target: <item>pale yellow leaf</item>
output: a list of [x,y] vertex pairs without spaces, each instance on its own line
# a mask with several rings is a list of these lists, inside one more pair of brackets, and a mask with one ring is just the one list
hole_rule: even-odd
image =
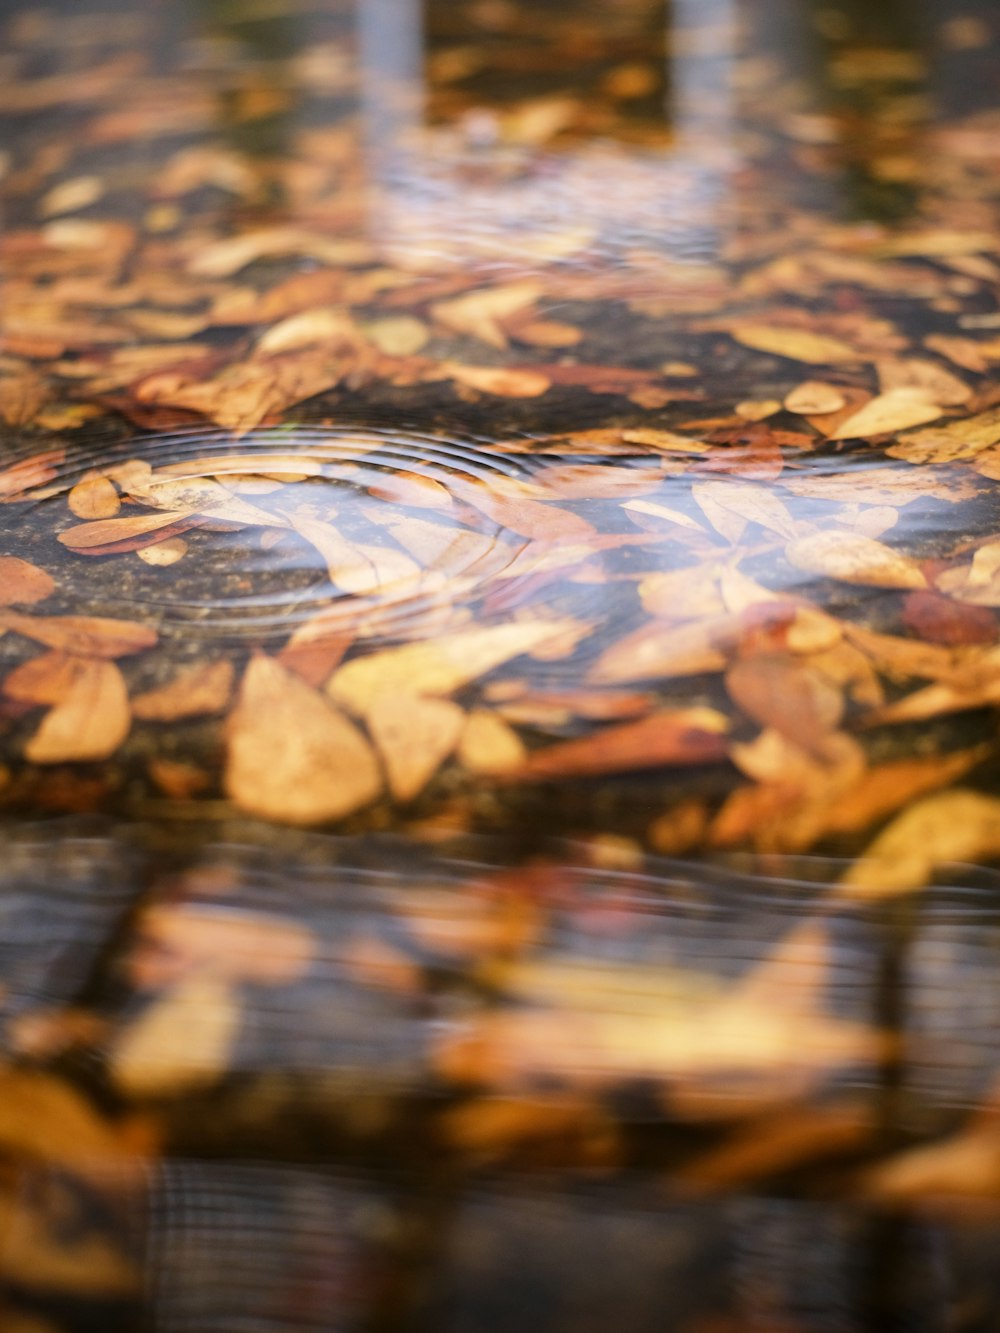
[[914,561],[880,542],[859,533],[831,531],[822,531],[795,539],[784,548],[787,559],[796,569],[856,585],[889,588],[922,588],[926,586],[926,579]]
[[126,1096],[140,1098],[177,1096],[213,1085],[226,1073],[239,1022],[239,1006],[236,993],[228,982],[208,972],[197,973],[162,994],[123,1031],[109,1052],[108,1067],[113,1085]]
[[457,744],[464,721],[464,711],[451,701],[402,693],[382,694],[373,701],[366,715],[367,725],[385,766],[388,785],[394,798],[401,802],[412,800],[419,794]]

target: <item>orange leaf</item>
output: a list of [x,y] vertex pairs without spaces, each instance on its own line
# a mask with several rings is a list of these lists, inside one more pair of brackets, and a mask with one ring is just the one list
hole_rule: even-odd
[[126,738],[131,723],[126,685],[120,671],[112,661],[88,660],[82,663],[66,693],[45,717],[38,730],[25,746],[25,757],[32,763],[44,764],[103,760],[111,756]]

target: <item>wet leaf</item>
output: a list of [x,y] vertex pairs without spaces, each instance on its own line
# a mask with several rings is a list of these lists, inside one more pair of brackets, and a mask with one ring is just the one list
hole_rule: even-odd
[[551,381],[542,371],[513,368],[475,366],[448,362],[445,369],[455,381],[477,391],[503,397],[518,398],[533,398],[544,394],[550,387]]
[[85,550],[106,547],[138,537],[142,537],[174,525],[179,519],[195,511],[189,509],[185,511],[171,511],[92,521],[70,528],[59,534],[58,541],[74,550]]
[[357,714],[366,714],[379,695],[405,693],[435,696],[449,694],[506,662],[557,636],[576,623],[564,621],[517,622],[441,636],[435,640],[387,649],[354,660],[341,667],[330,680],[327,688],[331,697]]
[[899,432],[942,416],[941,406],[928,401],[923,389],[895,388],[878,395],[842,422],[829,437],[834,440],[846,440]]
[[468,715],[458,744],[457,759],[470,772],[487,776],[506,774],[518,769],[526,760],[526,751],[523,743],[510,725],[494,713],[486,710],[474,710]]
[[692,488],[692,495],[713,527],[734,544],[740,540],[748,523],[755,522],[782,537],[793,537],[798,530],[798,526],[781,500],[771,490],[745,483],[721,481],[696,482]]
[[793,327],[748,324],[735,327],[730,331],[734,340],[751,349],[811,364],[831,364],[856,362],[861,359],[856,350],[840,340]]
[[79,518],[87,520],[95,520],[112,518],[120,511],[121,501],[113,484],[105,477],[98,476],[82,479],[70,491],[68,497],[68,507]]
[[232,663],[226,660],[211,662],[199,662],[181,670],[169,683],[132,697],[132,715],[140,720],[167,722],[189,717],[209,715],[221,712],[226,707],[231,693],[234,673]]
[[795,568],[817,575],[861,586],[909,589],[926,587],[926,579],[914,561],[880,542],[859,533],[820,531],[794,540],[785,547],[786,557]]
[[145,651],[157,644],[158,634],[150,627],[129,621],[85,616],[36,616],[3,609],[0,613],[0,626],[13,630],[48,647],[87,657],[110,659]]
[[25,756],[31,763],[44,764],[75,762],[93,762],[109,758],[125,740],[130,728],[131,718],[125,681],[114,662],[97,659],[83,661],[64,695],[57,701],[25,746]]
[[0,606],[28,605],[47,599],[55,590],[55,582],[48,573],[34,564],[14,556],[0,556]]
[[384,763],[390,792],[397,801],[404,802],[414,799],[420,793],[455,747],[461,734],[465,717],[463,710],[451,701],[399,693],[381,695],[373,701],[366,714],[367,726]]
[[[32,369],[24,368],[13,375],[0,376],[0,418],[6,426],[19,427],[32,422],[48,398],[48,388],[45,381]],[[4,474],[0,472],[0,494],[3,494],[3,482]]]
[[888,455],[914,463],[946,463],[973,458],[982,451],[1000,442],[1000,407],[993,407],[986,411],[970,417],[958,419],[907,435],[887,448]]
[[225,787],[234,804],[253,815],[295,824],[315,824],[339,818],[373,801],[379,794],[383,783],[376,759],[367,741],[350,721],[313,688],[273,659],[259,655],[250,660],[235,708],[229,719]]
[[785,397],[784,406],[788,411],[802,415],[822,415],[838,411],[844,407],[846,400],[840,390],[835,386],[819,381],[805,381],[794,389]]
[[809,750],[821,749],[828,736],[840,723],[844,708],[842,693],[832,682],[797,658],[781,655],[762,654],[736,662],[728,670],[725,681],[727,690],[736,705],[761,726],[772,728],[789,740]]
[[957,789],[926,797],[903,812],[870,844],[841,880],[840,893],[852,898],[879,899],[916,891],[928,885],[936,868],[950,862],[973,862],[1000,856],[1000,800],[972,790]]
[[438,323],[453,332],[472,335],[500,349],[507,345],[507,337],[501,324],[504,319],[533,305],[542,292],[542,285],[536,281],[527,280],[478,289],[448,301],[437,303],[431,306],[431,314]]
[[238,1029],[240,1013],[237,994],[226,980],[208,971],[197,973],[167,991],[139,1014],[120,1034],[108,1054],[108,1072],[116,1089],[125,1096],[142,1099],[177,1096],[216,1084],[226,1072]]
[[709,763],[723,758],[727,752],[726,721],[723,715],[710,708],[694,708],[656,713],[637,721],[603,729],[590,736],[564,742],[530,753],[523,771],[525,777],[537,779],[590,776],[655,767]]
[[3,691],[8,697],[24,702],[40,705],[56,705],[63,699],[86,668],[86,660],[57,650],[51,650],[16,667],[4,678]]

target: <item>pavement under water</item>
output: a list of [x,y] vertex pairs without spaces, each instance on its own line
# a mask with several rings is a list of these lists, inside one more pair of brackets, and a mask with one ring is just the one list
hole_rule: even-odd
[[6,12],[0,54],[0,920],[0,1322],[6,1333],[245,1333],[665,1329],[686,1333],[992,1333],[1000,1319],[994,1251],[1000,1226],[1000,769],[998,763],[1000,364],[1000,25],[989,4],[616,0],[616,4],[385,0],[164,1],[142,12],[90,1]]

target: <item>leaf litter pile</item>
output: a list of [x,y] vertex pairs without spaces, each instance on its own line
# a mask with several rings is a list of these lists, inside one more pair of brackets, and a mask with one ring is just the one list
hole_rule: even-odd
[[[12,1333],[236,1328],[267,1307],[285,1330],[619,1326],[707,1333],[894,1327],[920,1305],[949,1312],[919,1328],[990,1333],[1000,1300],[984,1251],[1000,1226],[1000,732],[1000,114],[988,99],[1000,58],[995,14],[942,6],[930,41],[833,8],[776,49],[756,4],[729,37],[714,5],[667,44],[688,73],[664,122],[660,8],[623,5],[618,28],[593,7],[430,5],[424,119],[406,118],[345,5],[208,12],[165,32],[166,7],[119,24],[28,9],[6,19],[0,174],[0,810],[0,983],[0,1316]],[[613,1300],[593,1282],[612,1254],[625,1277]]]

